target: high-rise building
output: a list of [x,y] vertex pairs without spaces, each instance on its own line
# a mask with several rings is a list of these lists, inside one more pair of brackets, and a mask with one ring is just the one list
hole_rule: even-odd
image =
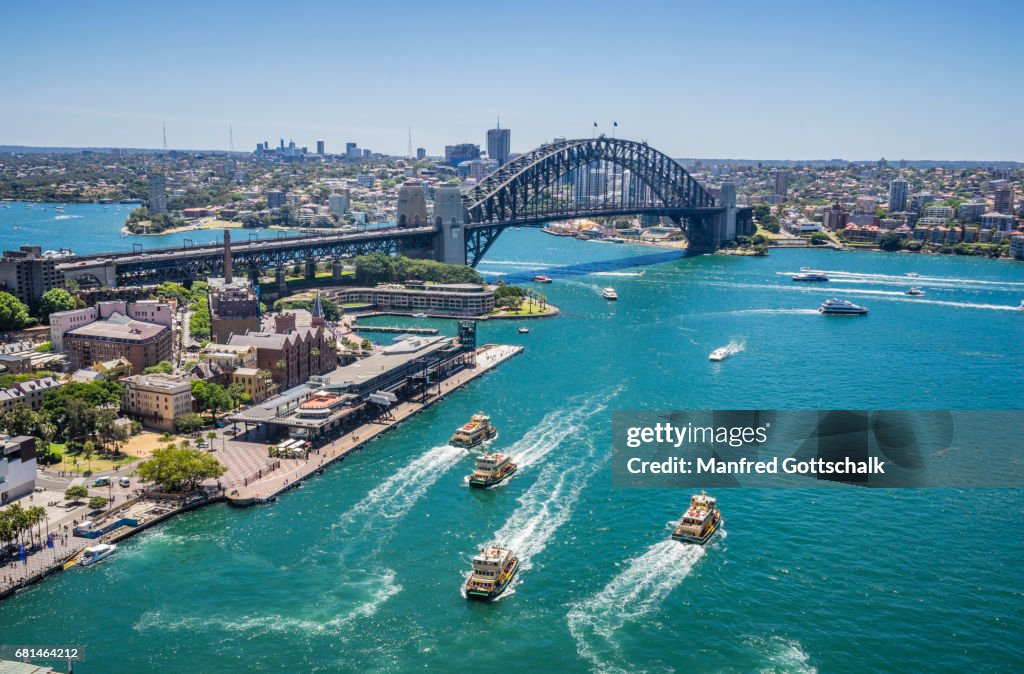
[[329,213],[336,215],[341,216],[348,212],[350,205],[350,190],[347,188],[343,188],[328,196]]
[[286,202],[286,194],[282,191],[268,191],[266,194],[267,207],[270,209],[282,208]]
[[164,175],[160,173],[154,173],[149,175],[149,191],[150,195],[149,204],[149,209],[151,214],[162,214],[167,212],[166,184]]
[[416,149],[416,158],[419,162],[426,158],[426,152],[425,148],[420,147]]
[[994,197],[994,203],[993,208],[995,212],[1003,214],[1012,214],[1013,210],[1013,190],[1011,186],[1005,185],[995,190]]
[[358,159],[362,156],[358,148],[357,143],[353,142],[346,142],[346,158],[351,159]]
[[316,154],[321,155],[325,155],[325,141],[319,138],[316,145]]
[[13,295],[26,305],[34,306],[45,292],[55,288],[61,288],[64,284],[64,275],[57,267],[54,258],[41,255],[41,247],[24,245],[17,251],[5,251],[0,259],[0,289]]
[[789,180],[789,174],[785,171],[780,170],[775,173],[775,194],[784,198],[787,196]]
[[499,124],[498,128],[488,130],[486,135],[487,153],[489,158],[498,162],[499,167],[508,162],[510,155],[510,129],[502,129]]
[[461,162],[480,158],[480,146],[476,144],[466,143],[445,146],[445,163],[451,166],[458,166]]
[[890,182],[889,197],[888,208],[889,212],[900,212],[905,210],[906,206],[908,191],[908,185],[907,181],[901,179],[897,179]]

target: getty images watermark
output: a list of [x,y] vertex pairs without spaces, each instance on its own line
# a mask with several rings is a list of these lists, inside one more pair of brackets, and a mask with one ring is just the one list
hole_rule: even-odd
[[1024,488],[1024,410],[923,411],[858,410],[802,411],[787,410],[683,411],[613,412],[613,485],[619,487],[786,487],[835,486],[837,482],[870,487],[993,487]]

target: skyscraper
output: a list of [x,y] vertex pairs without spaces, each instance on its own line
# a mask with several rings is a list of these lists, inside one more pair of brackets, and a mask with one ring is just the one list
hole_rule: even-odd
[[420,161],[424,160],[426,156],[426,149],[421,147],[416,149],[416,160]]
[[897,179],[890,182],[890,186],[888,208],[889,212],[901,212],[906,210],[907,197],[908,193],[908,185],[907,181],[901,179]]
[[321,155],[325,155],[325,141],[321,139],[317,140],[316,149],[316,154]]
[[996,189],[994,195],[994,203],[993,207],[995,212],[1005,214],[1012,214],[1013,210],[1013,190],[1011,186],[1006,185]]
[[154,173],[149,175],[149,190],[150,194],[149,205],[150,214],[162,214],[167,212],[167,203],[165,187],[166,187],[164,174],[159,173]]
[[780,170],[775,173],[775,194],[784,198],[787,196],[789,177],[788,172]]
[[500,167],[509,161],[510,153],[510,129],[503,129],[499,127],[487,131],[487,152],[489,158],[497,161]]

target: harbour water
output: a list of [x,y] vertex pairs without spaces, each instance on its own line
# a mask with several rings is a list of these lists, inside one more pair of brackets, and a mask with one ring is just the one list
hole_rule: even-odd
[[[88,658],[75,672],[145,672],[530,671],[575,672],[1024,670],[1024,600],[1017,572],[1024,550],[1021,490],[718,490],[725,530],[703,550],[667,542],[671,527],[691,495],[680,491],[612,489],[609,462],[612,409],[901,409],[1018,409],[1024,407],[1024,315],[1013,310],[1024,296],[1024,264],[984,259],[777,249],[767,258],[713,256],[686,258],[666,249],[579,242],[527,230],[505,232],[479,268],[515,280],[546,273],[554,283],[533,287],[562,309],[560,317],[529,322],[530,334],[518,335],[516,322],[488,321],[479,327],[482,342],[524,343],[527,351],[269,506],[242,510],[216,506],[196,511],[124,543],[116,556],[94,568],[64,573],[0,604],[0,631],[6,644],[84,644]],[[452,430],[479,409],[489,413],[501,434],[496,446],[519,457],[521,468],[507,484],[489,491],[466,488],[473,455],[445,445]],[[524,563],[511,592],[492,605],[465,602],[460,593],[472,552],[491,541],[514,545]],[[869,306],[866,318],[828,318],[815,307],[834,295]],[[788,277],[803,266],[827,272],[829,284],[793,284]],[[709,352],[734,341],[745,348],[720,364],[707,361]],[[379,318],[382,323],[454,328],[452,321]],[[618,290],[618,303],[600,298],[606,285]],[[911,284],[926,290],[924,298],[902,295]]]

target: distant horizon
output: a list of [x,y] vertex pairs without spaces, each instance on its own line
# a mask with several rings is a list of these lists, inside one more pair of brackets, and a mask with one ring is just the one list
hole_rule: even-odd
[[[790,163],[824,163],[838,161],[856,164],[876,163],[884,159],[891,167],[901,162],[939,164],[945,163],[1004,164],[1015,164],[1024,166],[1024,160],[1002,159],[959,159],[946,157],[941,159],[896,157],[861,158],[853,159],[838,156],[822,157],[785,158],[705,156],[674,156],[667,152],[674,160],[689,161],[756,162],[765,163],[781,162]],[[54,153],[91,151],[116,151],[152,154],[176,152],[230,154],[248,156],[254,154],[254,150],[215,148],[193,148],[169,147],[165,149],[156,147],[97,145],[36,145],[0,143],[0,154],[15,154],[19,151],[29,151],[40,154],[50,150]],[[391,153],[383,152],[384,156],[400,159],[409,158],[402,153]],[[315,156],[315,140],[313,145],[306,145],[310,150],[309,154]],[[326,151],[327,156],[342,155],[345,152],[334,152]],[[436,158],[444,155],[428,152],[427,156]],[[512,155],[523,154],[514,151]],[[635,140],[627,137],[623,140]],[[302,147],[300,143],[295,144]]]

